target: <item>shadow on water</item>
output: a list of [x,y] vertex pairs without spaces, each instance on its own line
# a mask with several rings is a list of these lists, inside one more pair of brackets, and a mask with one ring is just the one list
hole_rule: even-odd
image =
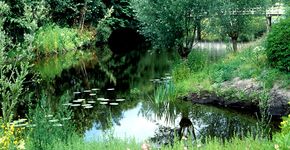
[[144,140],[150,138],[157,143],[163,144],[167,144],[172,141],[174,133],[179,133],[181,137],[190,133],[201,139],[208,136],[224,138],[229,138],[235,135],[242,136],[256,127],[257,120],[253,117],[241,114],[234,111],[199,105],[194,105],[190,103],[177,100],[165,102],[160,101],[156,102],[148,97],[156,87],[151,81],[157,78],[171,79],[169,74],[171,59],[171,55],[165,52],[156,53],[148,51],[133,51],[120,55],[115,55],[110,51],[108,47],[102,47],[89,53],[84,54],[80,52],[68,53],[63,58],[57,57],[37,62],[35,68],[40,74],[43,80],[36,91],[36,95],[40,96],[44,91],[48,97],[48,103],[53,111],[60,105],[68,105],[73,112],[72,119],[79,133],[83,134],[86,140],[95,140],[107,135],[107,131],[112,131],[112,134],[119,137],[134,137],[138,140]]
[[[133,51],[125,55],[113,55],[111,51],[106,47],[102,47],[102,49],[95,50],[94,52],[83,54],[79,52],[69,53],[62,57],[63,58],[57,57],[37,62],[35,68],[40,74],[40,75],[43,80],[40,85],[36,89],[36,93],[40,98],[42,93],[46,93],[48,101],[47,102],[50,106],[52,110],[56,110],[59,105],[69,105],[74,113],[73,119],[75,120],[75,124],[78,128],[79,132],[82,133],[93,126],[103,130],[110,128],[114,124],[119,124],[119,120],[123,117],[122,115],[123,111],[136,107],[138,103],[135,92],[148,90],[147,89],[146,85],[150,84],[149,80],[156,76],[160,76],[169,70],[169,54],[165,53],[157,53],[139,52]],[[61,99],[65,99],[64,103]]]

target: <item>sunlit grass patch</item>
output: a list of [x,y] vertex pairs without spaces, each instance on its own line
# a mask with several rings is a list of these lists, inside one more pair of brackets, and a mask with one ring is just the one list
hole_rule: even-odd
[[55,140],[48,148],[48,150],[73,150],[129,150],[127,149],[133,150],[137,150],[141,149],[141,143],[136,142],[136,140],[132,139],[127,139],[111,138],[107,140],[89,141],[84,141],[84,139],[77,135],[73,135],[73,136],[69,138],[69,141],[65,143],[60,141]]
[[62,53],[73,50],[77,50],[76,49],[84,44],[94,38],[94,36],[93,32],[85,30],[86,31],[81,32],[80,33],[78,29],[70,28],[62,28],[58,26],[54,25],[49,25],[39,29],[36,34],[34,42],[35,48],[36,53],[39,55],[46,55]]
[[204,66],[197,71],[191,69],[187,61],[180,62],[176,64],[173,68],[173,80],[176,87],[177,94],[181,96],[189,93],[190,92],[198,92],[203,90],[210,91],[220,92],[220,89],[215,89],[215,85],[228,81],[230,81],[238,77],[241,79],[253,79],[262,85],[265,90],[269,90],[276,84],[282,87],[289,89],[290,87],[290,74],[285,73],[278,70],[269,66],[267,62],[267,58],[263,47],[262,40],[261,40],[256,43],[246,47],[246,48],[236,53],[231,53],[216,62],[211,62]]

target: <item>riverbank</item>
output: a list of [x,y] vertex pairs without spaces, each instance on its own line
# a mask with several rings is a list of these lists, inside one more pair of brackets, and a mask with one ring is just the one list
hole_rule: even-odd
[[176,93],[177,97],[183,97],[183,100],[191,101],[194,103],[205,104],[209,104],[217,106],[227,107],[255,113],[267,109],[268,113],[269,114],[279,118],[280,117],[289,114],[289,108],[288,103],[290,100],[290,74],[286,72],[282,72],[269,66],[266,60],[267,60],[262,40],[261,40],[236,53],[231,53],[216,62],[211,62],[207,59],[203,59],[199,69],[191,68],[190,64],[193,64],[190,59],[179,62],[175,66],[172,73],[175,85]]

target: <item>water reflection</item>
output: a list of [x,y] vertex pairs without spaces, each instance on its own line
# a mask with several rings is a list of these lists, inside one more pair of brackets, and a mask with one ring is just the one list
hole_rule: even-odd
[[[138,104],[136,93],[144,93],[148,90],[150,90],[150,84],[149,79],[164,73],[169,69],[169,53],[158,53],[138,52],[134,51],[125,55],[112,55],[106,47],[102,51],[98,50],[94,53],[93,51],[85,60],[73,57],[79,54],[71,54],[67,57],[45,60],[37,63],[35,69],[39,71],[43,80],[40,86],[36,88],[36,95],[40,96],[44,92],[48,95],[47,102],[50,106],[52,110],[56,110],[59,105],[69,105],[73,111],[73,115],[72,117],[79,132],[83,133],[88,129],[92,128],[93,126],[98,129],[105,130],[120,122],[123,117],[123,112],[134,107]],[[62,63],[68,61],[72,65],[68,67]],[[57,71],[49,70],[54,67],[58,68]],[[107,105],[102,105],[106,103]]]
[[[43,80],[40,86],[36,88],[36,95],[40,96],[43,91],[48,94],[48,103],[53,111],[61,105],[68,105],[73,112],[72,119],[79,133],[83,134],[86,140],[97,139],[108,134],[106,131],[113,131],[113,135],[120,137],[134,137],[139,141],[151,138],[169,144],[174,134],[178,132],[180,137],[190,135],[194,135],[199,139],[209,136],[213,136],[223,138],[230,138],[235,134],[241,136],[256,126],[256,120],[250,117],[233,111],[198,105],[194,105],[190,103],[179,100],[165,102],[161,100],[157,102],[149,98],[156,87],[150,81],[151,79],[159,85],[159,81],[169,81],[170,59],[171,55],[166,53],[138,52],[134,51],[124,55],[114,55],[105,47],[100,51],[92,52],[85,61],[80,58],[75,59],[76,54],[67,57],[54,59],[37,63],[36,68],[40,73]],[[67,61],[68,65],[63,65],[67,58],[75,61]],[[173,89],[170,84],[166,84],[167,89]],[[55,70],[48,71],[54,67],[58,68]],[[156,78],[165,77],[161,80]]]
[[[152,102],[150,103],[145,103],[144,107],[140,110],[143,116],[144,116],[149,120],[157,120],[164,117],[167,123],[175,123],[175,127],[181,128],[179,132],[183,130],[189,130],[185,128],[192,126],[190,125],[192,124],[194,129],[192,135],[198,138],[203,138],[207,136],[217,137],[225,139],[225,138],[229,138],[235,135],[241,136],[247,134],[247,132],[252,130],[256,128],[256,124],[257,120],[253,117],[250,117],[246,115],[240,114],[237,112],[229,110],[223,110],[216,108],[207,106],[199,105],[194,105],[190,103],[186,102],[178,101],[173,102],[167,102],[161,103],[157,105]],[[177,121],[180,121],[177,127],[176,123]]]
[[94,123],[94,126],[85,132],[85,140],[95,140],[107,135],[107,131],[111,130],[114,136],[123,138],[128,137],[135,137],[139,142],[150,138],[157,143],[168,144],[174,139],[174,134],[179,135],[179,138],[191,136],[196,136],[197,139],[203,139],[206,137],[218,137],[224,139],[229,138],[235,135],[241,136],[247,134],[247,131],[250,131],[256,127],[256,119],[248,116],[240,114],[236,112],[228,110],[221,110],[217,108],[191,104],[186,102],[167,102],[159,105],[146,101],[141,101],[136,107],[122,112],[122,118],[117,123],[113,123],[111,127],[105,130],[101,130],[97,125],[99,123]]

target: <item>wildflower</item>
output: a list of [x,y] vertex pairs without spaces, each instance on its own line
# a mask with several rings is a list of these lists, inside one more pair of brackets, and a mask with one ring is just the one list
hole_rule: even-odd
[[19,142],[19,146],[18,144],[17,149],[22,150],[26,149],[25,148],[25,144],[24,140],[22,140]]
[[18,141],[16,140],[12,142],[15,144],[13,145],[17,145],[18,143]]
[[279,145],[277,144],[274,145],[275,149],[275,150],[279,150]]
[[11,125],[10,130],[12,133],[14,132],[15,128],[14,129],[14,125],[15,124]]
[[286,125],[287,123],[287,121],[285,120],[281,122],[281,125]]

